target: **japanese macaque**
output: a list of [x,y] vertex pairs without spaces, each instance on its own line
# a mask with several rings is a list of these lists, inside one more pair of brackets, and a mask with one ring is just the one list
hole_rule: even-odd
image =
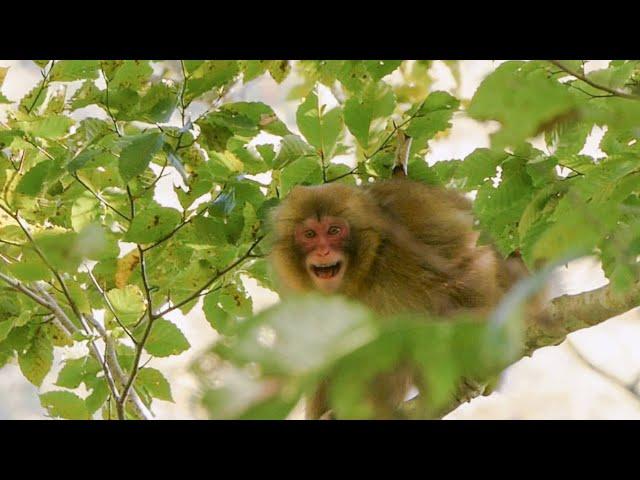
[[[459,193],[429,186],[401,178],[358,187],[334,183],[310,187],[296,186],[275,211],[273,217],[274,242],[271,255],[271,260],[283,294],[316,290],[328,294],[340,294],[359,301],[377,312],[385,315],[406,312],[424,312],[444,316],[466,310],[487,311],[494,307],[508,288],[525,272],[524,268],[501,258],[491,246],[477,246],[478,233],[473,227],[474,219],[471,212],[471,202]],[[412,382],[406,375],[390,375],[377,391],[387,405],[398,405],[404,398]],[[307,418],[319,418],[327,412],[325,384],[314,397],[307,402]]]

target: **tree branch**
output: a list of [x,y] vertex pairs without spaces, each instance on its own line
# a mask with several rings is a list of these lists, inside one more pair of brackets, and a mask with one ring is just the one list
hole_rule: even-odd
[[561,343],[569,333],[599,324],[606,320],[624,313],[640,305],[640,282],[624,294],[615,293],[609,284],[597,289],[573,295],[564,295],[554,298],[546,308],[542,316],[528,326],[526,333],[525,354],[529,355],[536,349]]
[[257,238],[245,253],[235,261],[223,269],[218,272],[196,291],[185,299],[173,305],[158,313],[152,315],[153,318],[159,318],[176,309],[196,299],[213,283],[227,273],[248,259],[254,249],[264,237],[262,236]]
[[114,317],[114,318],[118,324],[132,341],[135,346],[137,342],[131,333],[123,323],[120,319],[115,310],[105,291],[100,286],[97,280],[89,267],[86,264],[85,266],[87,273],[93,284],[103,298],[108,308]]
[[586,366],[615,385],[621,388],[631,395],[636,402],[640,402],[640,395],[636,390],[636,382],[626,383],[611,373],[601,368],[592,362],[567,338],[566,344],[575,356]]
[[568,74],[599,90],[604,91],[616,96],[623,98],[635,100],[640,100],[640,97],[635,95],[626,93],[597,83],[591,80],[586,76],[572,70],[565,66],[560,62],[556,60],[550,60],[548,61]]
[[131,223],[131,218],[130,218],[118,210],[110,204],[98,193],[92,190],[84,181],[80,179],[78,175],[72,173],[71,176],[79,183],[90,193],[101,203],[108,208],[121,217]]
[[[540,348],[557,345],[563,342],[570,333],[585,328],[591,327],[624,313],[640,305],[640,281],[625,293],[615,293],[609,284],[597,289],[573,295],[564,295],[554,298],[540,314],[527,325],[523,349],[523,356],[531,356],[534,351]],[[446,408],[443,415],[452,411],[460,405],[469,401],[483,393],[481,389],[468,388],[460,392],[457,399]],[[411,409],[411,404],[405,409],[403,405],[403,410]]]
[[[103,339],[105,346],[105,359],[96,345],[94,339],[89,336],[88,345],[90,352],[103,368],[109,388],[114,399],[120,398],[117,386],[115,385],[116,381],[122,386],[125,382],[125,377],[115,355],[115,350],[105,330],[91,315],[87,315],[88,319]],[[70,336],[81,331],[77,327],[60,307],[55,299],[43,287],[36,285],[37,292],[32,290],[16,279],[0,272],[0,279],[17,291],[24,294],[53,313],[57,325]],[[151,417],[143,403],[136,393],[130,394],[132,407],[140,418],[146,419]],[[119,415],[122,420],[124,416],[123,410]]]

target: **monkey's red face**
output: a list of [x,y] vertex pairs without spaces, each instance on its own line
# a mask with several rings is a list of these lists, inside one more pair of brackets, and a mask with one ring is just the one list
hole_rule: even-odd
[[319,290],[326,293],[335,292],[340,286],[347,267],[347,258],[344,248],[346,243],[349,238],[350,230],[348,223],[339,217],[324,216],[319,220],[314,217],[307,219],[296,227],[295,234],[296,243],[301,249],[305,255],[305,268],[309,274],[315,287]]

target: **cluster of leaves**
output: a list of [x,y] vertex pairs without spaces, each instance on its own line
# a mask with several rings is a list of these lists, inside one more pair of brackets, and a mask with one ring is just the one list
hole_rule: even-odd
[[[486,382],[519,357],[523,345],[522,310],[525,300],[540,286],[542,276],[535,277],[514,295],[508,297],[490,320],[463,315],[445,320],[412,315],[382,318],[373,314],[363,306],[338,297],[302,296],[279,304],[242,323],[236,331],[199,358],[192,368],[202,381],[202,403],[212,418],[285,419],[305,394],[311,394],[326,377],[332,378],[327,389],[328,401],[335,415],[342,419],[383,418],[436,418],[446,413],[462,386],[483,390]],[[372,394],[379,377],[397,374],[399,366],[416,384],[419,393],[410,408],[396,410]]]
[[[58,389],[40,395],[49,414],[65,418],[140,417],[154,399],[172,400],[171,387],[161,372],[142,363],[144,358],[178,355],[190,347],[178,324],[165,316],[177,309],[185,315],[200,304],[208,323],[222,336],[212,352],[195,365],[203,381],[202,402],[212,417],[283,417],[323,373],[334,370],[343,376],[331,395],[343,417],[375,417],[365,395],[366,383],[401,358],[412,358],[428,386],[423,414],[449,396],[459,375],[477,376],[494,370],[512,354],[483,355],[499,348],[483,334],[489,327],[471,323],[419,324],[405,317],[384,324],[360,308],[338,300],[322,306],[314,299],[300,300],[252,318],[253,305],[241,277],[250,276],[267,288],[273,288],[266,264],[265,227],[268,211],[295,185],[338,181],[353,184],[389,178],[399,129],[412,138],[408,175],[418,181],[476,192],[475,208],[482,230],[505,255],[519,250],[531,267],[573,253],[598,253],[613,284],[624,289],[636,279],[638,189],[635,182],[640,116],[640,102],[633,96],[640,73],[638,62],[613,61],[606,69],[584,74],[582,62],[505,62],[484,80],[465,111],[475,119],[501,122],[490,148],[476,150],[466,158],[429,165],[423,160],[431,140],[449,130],[454,113],[462,115],[460,99],[444,91],[430,92],[429,61],[139,61],[36,61],[43,79],[9,110],[7,120],[0,125],[0,367],[16,358],[26,379],[39,387],[52,366],[54,347],[85,345],[85,355],[67,360],[55,381]],[[290,129],[266,103],[233,101],[234,91],[264,74],[281,84],[294,68],[302,82],[290,91],[290,98],[300,99],[295,115],[297,132]],[[596,160],[581,153],[587,137],[595,125],[608,128],[599,146],[607,157]],[[157,202],[159,180],[173,174],[179,209]],[[529,140],[542,134],[547,153],[533,147]],[[460,350],[478,353],[475,357],[457,357]],[[447,62],[457,79],[457,62]],[[348,154],[356,163],[341,163]]]

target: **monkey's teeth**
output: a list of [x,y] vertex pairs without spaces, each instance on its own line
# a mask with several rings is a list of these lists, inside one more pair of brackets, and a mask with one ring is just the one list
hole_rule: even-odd
[[335,263],[326,264],[322,264],[314,265],[315,267],[324,268],[332,267],[337,266],[339,262],[333,262]]
[[312,270],[316,276],[322,279],[328,279],[334,277],[339,272],[341,265],[340,261],[329,264],[312,265]]

